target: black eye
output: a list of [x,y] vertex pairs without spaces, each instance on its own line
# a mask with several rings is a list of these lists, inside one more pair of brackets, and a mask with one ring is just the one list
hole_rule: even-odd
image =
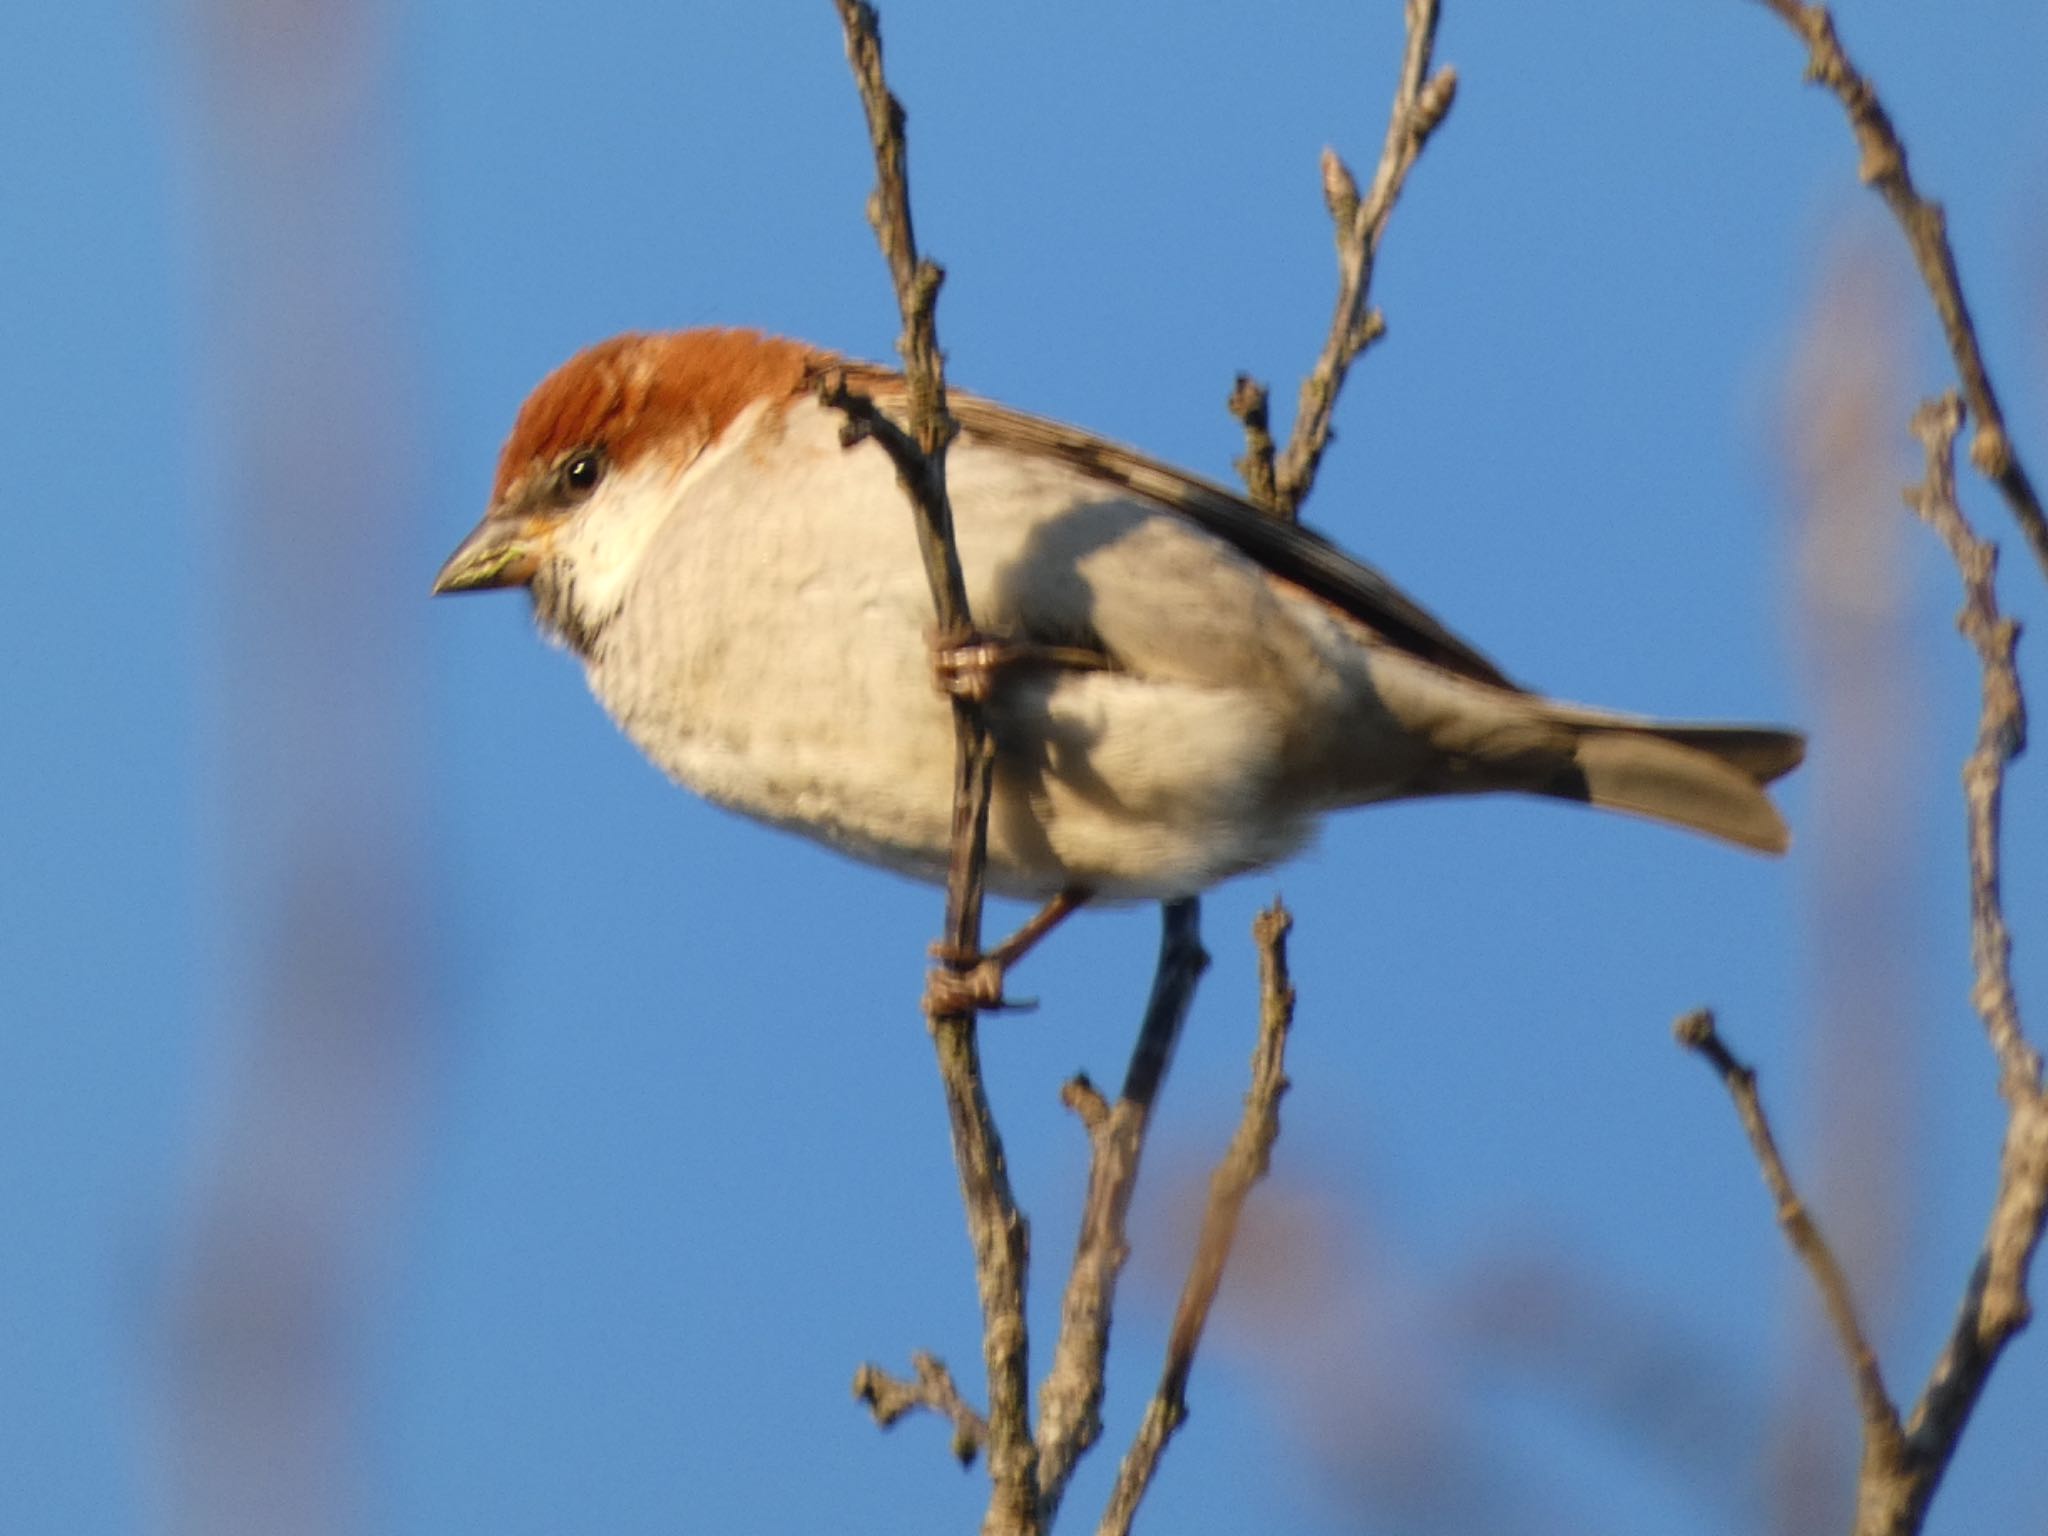
[[607,465],[603,450],[596,448],[577,449],[563,464],[559,472],[561,485],[568,496],[579,499],[593,491],[604,475]]

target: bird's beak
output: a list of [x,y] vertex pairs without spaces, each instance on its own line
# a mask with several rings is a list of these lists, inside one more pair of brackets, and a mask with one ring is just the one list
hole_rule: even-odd
[[536,519],[519,514],[495,512],[488,514],[449,557],[435,578],[431,595],[529,585],[540,563],[541,545]]

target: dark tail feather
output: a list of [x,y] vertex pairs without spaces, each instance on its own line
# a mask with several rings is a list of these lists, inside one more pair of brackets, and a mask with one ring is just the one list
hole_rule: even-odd
[[1783,853],[1789,845],[1790,831],[1762,787],[1798,766],[1804,755],[1804,739],[1795,732],[1761,727],[1624,723],[1579,719],[1575,760],[1583,781],[1583,798],[1596,805],[1668,822],[1766,853]]

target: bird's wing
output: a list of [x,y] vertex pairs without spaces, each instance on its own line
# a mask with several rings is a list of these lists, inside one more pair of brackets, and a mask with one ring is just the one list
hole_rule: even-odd
[[[1350,557],[1325,538],[1296,523],[1268,514],[1216,483],[1186,473],[1136,451],[1063,424],[1015,410],[964,392],[948,391],[949,408],[965,432],[988,443],[1049,457],[1173,510],[1235,548],[1274,575],[1325,600],[1393,644],[1448,671],[1495,686],[1521,691],[1482,653],[1454,633],[1378,571]],[[850,388],[870,395],[893,413],[904,403],[903,379],[891,370],[835,361]]]

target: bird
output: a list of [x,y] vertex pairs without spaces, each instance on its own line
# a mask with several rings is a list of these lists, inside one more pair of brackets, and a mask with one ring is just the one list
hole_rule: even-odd
[[[1408,798],[1514,791],[1631,813],[1765,853],[1784,852],[1790,833],[1764,789],[1803,760],[1804,737],[1779,726],[1668,722],[1565,703],[1525,689],[1371,566],[1224,487],[1091,433],[955,390],[945,476],[971,617],[993,673],[975,680],[996,751],[985,879],[996,893],[1042,902],[1045,926],[1084,903],[1179,899],[1297,854],[1329,811]],[[888,869],[943,882],[951,848],[954,733],[944,682],[959,687],[960,657],[933,656],[934,608],[906,497],[885,447],[854,432],[825,391],[839,387],[901,421],[910,397],[900,372],[752,329],[625,333],[584,349],[543,379],[516,413],[484,517],[437,572],[434,594],[525,587],[541,630],[579,659],[595,696],[632,742],[671,779],[718,805]]]

